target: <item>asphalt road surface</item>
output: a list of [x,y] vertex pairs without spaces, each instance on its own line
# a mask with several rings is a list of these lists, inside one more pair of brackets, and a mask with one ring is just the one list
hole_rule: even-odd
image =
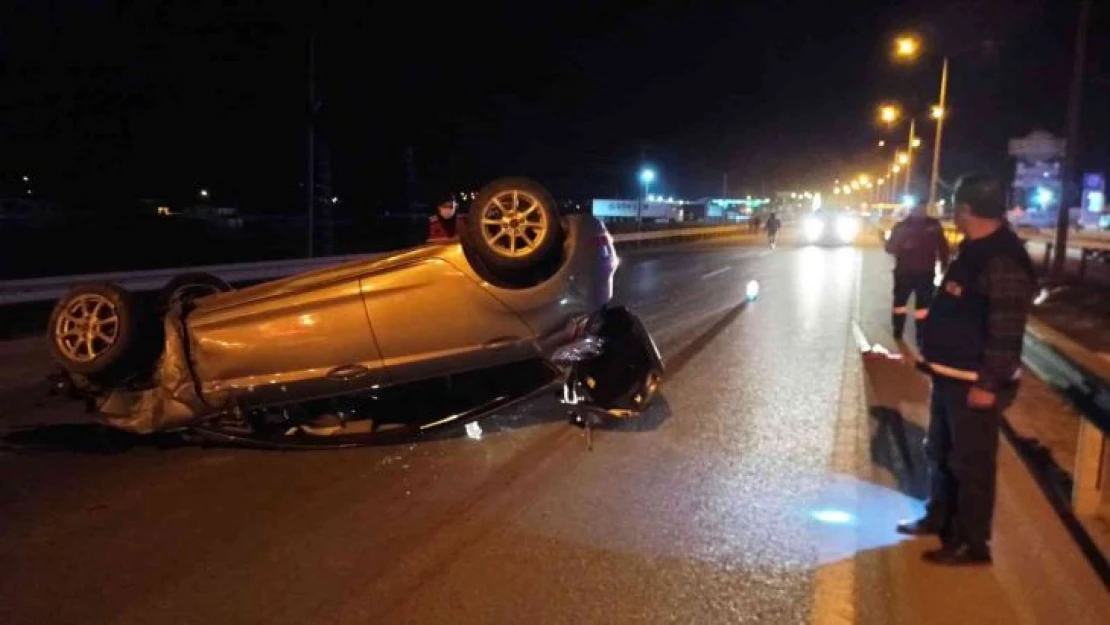
[[[669,373],[660,398],[640,421],[597,432],[589,451],[582,431],[568,426],[554,398],[544,398],[485,421],[480,439],[459,435],[415,444],[327,452],[271,452],[149,444],[108,452],[94,441],[60,440],[54,451],[0,451],[0,623],[615,623],[638,622],[759,623],[1105,622],[1110,603],[1102,586],[1007,446],[1003,448],[994,567],[971,570],[931,569],[917,558],[930,541],[903,541],[892,530],[896,520],[920,513],[921,380],[904,364],[861,361],[856,339],[879,340],[886,326],[886,261],[876,249],[767,248],[733,240],[624,252],[617,297],[642,313],[668,360]],[[80,419],[79,408],[47,401],[38,407],[7,411],[0,425]],[[17,367],[34,369],[35,346],[20,342]],[[744,287],[753,278],[763,286],[758,301],[744,306]]]

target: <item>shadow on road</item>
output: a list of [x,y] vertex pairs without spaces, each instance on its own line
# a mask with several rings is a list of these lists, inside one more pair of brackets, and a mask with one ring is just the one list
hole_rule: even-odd
[[8,430],[0,434],[0,451],[62,452],[100,454],[120,454],[135,448],[147,448],[170,449],[193,445],[190,441],[175,433],[144,435],[133,434],[95,423],[69,423],[31,426]]
[[[570,423],[570,411],[553,397],[542,397],[526,405],[514,413],[496,414],[480,423],[484,435],[503,433],[559,422]],[[638,417],[619,419],[615,418],[607,419],[593,428],[597,430],[620,432],[644,432],[656,430],[673,414],[664,393],[660,393],[652,402],[648,409]],[[449,440],[467,436],[466,430],[462,426],[427,433],[418,440]]]
[[722,317],[695,338],[672,357],[665,359],[667,370],[666,374],[669,378],[673,378],[680,371],[699,353],[703,350],[734,321],[746,308],[748,303],[745,299],[724,313]]
[[928,482],[924,450],[925,432],[922,427],[908,420],[897,410],[884,406],[871,406],[868,411],[875,422],[870,444],[870,455],[873,463],[890,471],[897,481],[898,490],[917,499],[925,499],[928,494]]
[[924,449],[928,416],[929,381],[901,359],[864,358],[862,363],[868,412],[871,419],[870,456],[874,465],[889,471],[899,491],[917,499],[925,499],[928,494],[927,470]]
[[[341,446],[329,446],[323,441],[312,444],[252,444],[248,442],[221,441],[188,434],[171,432],[142,435],[127,432],[96,423],[67,423],[63,424],[33,425],[0,431],[0,451],[41,453],[48,452],[79,453],[103,455],[119,454],[138,448],[169,450],[186,447],[237,448],[263,450],[325,450]],[[479,421],[484,436],[491,435],[560,422],[569,423],[569,414],[553,395],[539,397],[514,410],[504,413],[496,413]],[[386,447],[466,438],[469,434],[466,428],[461,425],[433,430],[423,433],[407,430],[387,431],[373,437],[364,436],[345,442],[344,447]],[[597,430],[633,433],[651,431],[660,427],[673,413],[664,395],[660,394],[643,414],[636,418],[607,420],[596,426]]]

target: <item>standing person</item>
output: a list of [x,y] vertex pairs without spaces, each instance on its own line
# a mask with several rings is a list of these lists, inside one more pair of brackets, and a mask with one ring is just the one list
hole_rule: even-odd
[[781,227],[781,222],[775,212],[771,212],[768,217],[766,227],[769,243],[772,249],[776,248],[777,234]]
[[753,214],[749,222],[750,232],[753,234],[758,234],[761,224],[761,219],[759,215]]
[[457,204],[453,199],[449,199],[437,206],[437,214],[430,217],[429,221],[428,242],[451,240],[459,235],[458,231],[463,218],[457,217]]
[[934,295],[936,267],[939,262],[942,271],[946,270],[950,253],[943,227],[938,219],[927,216],[924,204],[919,201],[907,217],[895,225],[885,246],[885,251],[895,257],[895,266],[893,278],[892,328],[894,339],[901,340],[904,332],[910,295],[914,295],[914,314],[917,339],[920,345],[923,324]]
[[957,183],[954,199],[956,225],[966,237],[947,271],[925,321],[920,368],[933,378],[926,455],[929,462],[931,490],[924,518],[898,524],[898,532],[914,535],[937,534],[942,540],[942,548],[924,553],[925,560],[942,565],[990,564],[991,560],[989,545],[994,506],[998,438],[1002,412],[1013,402],[1021,369],[1023,335],[1035,289],[1034,267],[1019,237],[1005,223],[1005,189],[998,180],[982,176],[966,176]]

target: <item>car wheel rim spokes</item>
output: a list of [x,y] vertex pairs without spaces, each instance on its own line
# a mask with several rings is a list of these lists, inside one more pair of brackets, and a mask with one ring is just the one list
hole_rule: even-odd
[[493,197],[482,209],[480,216],[480,229],[485,242],[496,254],[507,257],[523,257],[532,254],[548,236],[550,227],[547,216],[541,201],[533,195],[519,190],[504,192]]
[[110,350],[118,341],[120,330],[119,314],[115,304],[106,297],[98,294],[82,295],[72,300],[59,317],[54,330],[55,343],[61,353],[68,359],[78,362],[91,362]]

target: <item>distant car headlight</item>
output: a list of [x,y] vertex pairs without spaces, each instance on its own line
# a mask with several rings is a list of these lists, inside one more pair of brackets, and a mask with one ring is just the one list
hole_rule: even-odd
[[813,242],[819,239],[823,233],[824,229],[824,223],[820,218],[810,217],[803,221],[803,233],[807,241]]
[[836,228],[837,235],[840,240],[845,243],[853,241],[860,232],[860,224],[858,220],[852,217],[842,215],[837,219]]

